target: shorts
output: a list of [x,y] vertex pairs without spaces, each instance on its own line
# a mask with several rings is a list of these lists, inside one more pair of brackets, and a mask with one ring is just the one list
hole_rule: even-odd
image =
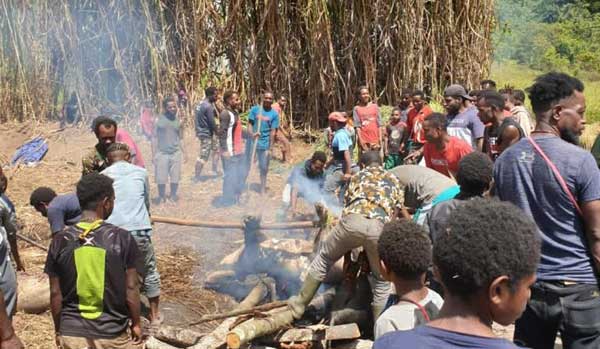
[[156,257],[151,238],[151,230],[143,230],[139,231],[130,231],[137,244],[140,254],[140,259],[138,262],[138,271],[141,271],[142,282],[141,292],[149,298],[154,298],[160,296],[160,274],[158,273]]
[[200,142],[200,150],[198,160],[204,162],[205,162],[210,158],[211,152],[216,149],[214,149],[216,145],[212,137],[201,137],[199,138]]
[[59,341],[60,345],[59,348],[64,349],[137,349],[143,347],[140,345],[135,345],[131,344],[128,332],[124,331],[123,333],[114,338],[109,339],[91,338],[68,336],[60,336]]
[[163,153],[159,152],[155,155],[155,177],[156,183],[160,185],[164,185],[170,182],[171,183],[178,184],[181,178],[182,157],[182,153],[178,151],[177,152],[170,154]]

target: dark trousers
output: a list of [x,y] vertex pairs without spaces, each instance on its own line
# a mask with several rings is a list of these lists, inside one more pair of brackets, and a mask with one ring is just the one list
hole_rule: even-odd
[[237,201],[244,188],[245,178],[246,180],[245,168],[244,155],[237,155],[229,157],[222,157],[223,170],[224,174],[223,187],[223,200],[230,203],[238,202]]
[[538,281],[533,286],[531,290],[531,298],[524,313],[516,322],[514,339],[516,344],[535,349],[553,349],[557,333],[560,331],[564,349],[585,349],[600,348],[600,295],[597,285],[580,284],[566,285],[560,282]]

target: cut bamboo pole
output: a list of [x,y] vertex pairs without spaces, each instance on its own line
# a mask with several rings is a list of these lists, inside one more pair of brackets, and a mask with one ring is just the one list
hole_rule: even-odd
[[255,339],[275,332],[280,329],[289,325],[294,321],[294,317],[290,309],[284,309],[286,310],[273,311],[267,318],[254,318],[239,325],[227,333],[226,341],[229,349],[237,349]]
[[[188,220],[171,217],[156,216],[152,216],[152,222],[159,223],[198,227],[220,229],[244,229],[245,225],[243,223],[233,222],[218,222],[199,220]],[[264,230],[304,229],[313,228],[319,224],[311,221],[300,221],[298,222],[270,223],[261,223],[259,229]]]

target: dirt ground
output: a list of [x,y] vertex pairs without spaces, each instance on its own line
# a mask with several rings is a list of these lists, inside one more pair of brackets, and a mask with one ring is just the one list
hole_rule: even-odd
[[[227,297],[202,289],[202,281],[207,272],[217,270],[219,262],[224,256],[238,248],[243,237],[241,231],[214,230],[156,224],[154,228],[154,241],[163,284],[161,299],[165,307],[166,322],[172,325],[182,325],[195,316],[226,311],[234,305],[233,301]],[[50,234],[46,219],[40,216],[29,204],[29,194],[38,186],[49,186],[59,193],[72,192],[81,174],[81,158],[95,143],[95,136],[85,128],[70,128],[59,131],[59,124],[31,124],[0,124],[0,164],[7,164],[17,147],[37,135],[42,135],[48,140],[49,150],[42,162],[36,167],[21,166],[5,170],[9,180],[8,195],[15,204],[23,235],[31,237],[45,245],[49,244]],[[194,163],[200,145],[191,132],[187,129],[185,143],[188,160],[184,165],[183,177],[180,187],[180,201],[152,207],[152,214],[187,219],[200,219],[214,221],[240,221],[244,215],[262,215],[264,221],[275,221],[277,210],[280,206],[281,190],[292,165],[272,161],[267,194],[263,197],[251,190],[246,204],[226,209],[215,209],[211,202],[221,194],[222,180],[220,176],[210,176],[205,182],[193,183]],[[50,314],[34,315],[19,313],[13,318],[16,329],[28,348],[53,348],[53,328]],[[45,258],[45,252],[20,242],[20,249],[28,273],[42,273]],[[152,196],[156,195],[149,142],[131,132],[142,151],[150,174]],[[296,140],[293,145],[294,152],[291,163],[297,163],[311,155],[311,146]],[[257,175],[250,175],[251,188],[255,187],[258,181]],[[208,323],[197,329],[201,333],[215,325]]]
[[[241,231],[196,228],[155,224],[153,237],[158,257],[158,264],[162,280],[162,301],[167,325],[183,325],[201,315],[226,311],[235,304],[230,298],[202,288],[203,279],[206,274],[219,268],[218,264],[223,257],[239,247],[243,238]],[[7,164],[17,147],[37,135],[42,135],[48,140],[49,150],[43,161],[36,167],[21,166],[5,170],[9,180],[8,195],[15,203],[23,234],[47,245],[51,239],[46,219],[37,214],[29,204],[29,194],[38,186],[49,186],[59,193],[72,192],[81,174],[81,158],[95,143],[95,136],[85,128],[71,128],[59,130],[59,124],[0,124],[0,164]],[[183,179],[180,186],[180,201],[152,207],[152,214],[187,219],[200,219],[214,221],[239,221],[246,215],[261,215],[264,222],[276,221],[277,211],[281,206],[281,191],[292,165],[272,160],[267,194],[263,197],[251,189],[247,202],[240,206],[224,209],[217,209],[210,203],[221,194],[222,179],[218,176],[211,176],[204,182],[192,183],[194,164],[199,146],[191,131],[187,130],[185,140],[188,161],[184,164]],[[48,312],[40,315],[17,313],[14,318],[15,329],[28,348],[53,348],[53,327],[51,317]],[[20,242],[20,249],[28,273],[41,273],[45,259],[45,252]],[[313,147],[301,141],[293,141],[292,164],[298,163],[310,156]],[[131,132],[142,151],[153,184],[153,172],[148,141]],[[494,326],[498,335],[507,338],[512,338],[513,327]],[[209,330],[217,323],[209,323],[196,328],[200,333]],[[250,176],[251,187],[257,186],[258,178],[256,174]],[[152,184],[152,194],[156,196],[156,188]]]

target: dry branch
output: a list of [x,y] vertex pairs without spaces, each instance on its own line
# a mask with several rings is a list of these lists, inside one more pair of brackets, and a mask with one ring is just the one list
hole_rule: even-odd
[[[152,216],[152,222],[157,223],[172,224],[176,225],[193,226],[206,228],[225,229],[244,229],[244,224],[236,222],[217,222],[198,220],[187,220],[170,217]],[[302,221],[300,222],[272,223],[261,223],[259,229],[264,230],[302,229],[313,228],[317,223],[310,221]]]
[[224,319],[226,318],[255,313],[256,312],[263,312],[287,306],[287,301],[277,301],[257,306],[247,309],[239,309],[224,313],[220,314],[208,315],[204,316],[198,320],[188,324],[188,326],[192,326],[211,321]]

